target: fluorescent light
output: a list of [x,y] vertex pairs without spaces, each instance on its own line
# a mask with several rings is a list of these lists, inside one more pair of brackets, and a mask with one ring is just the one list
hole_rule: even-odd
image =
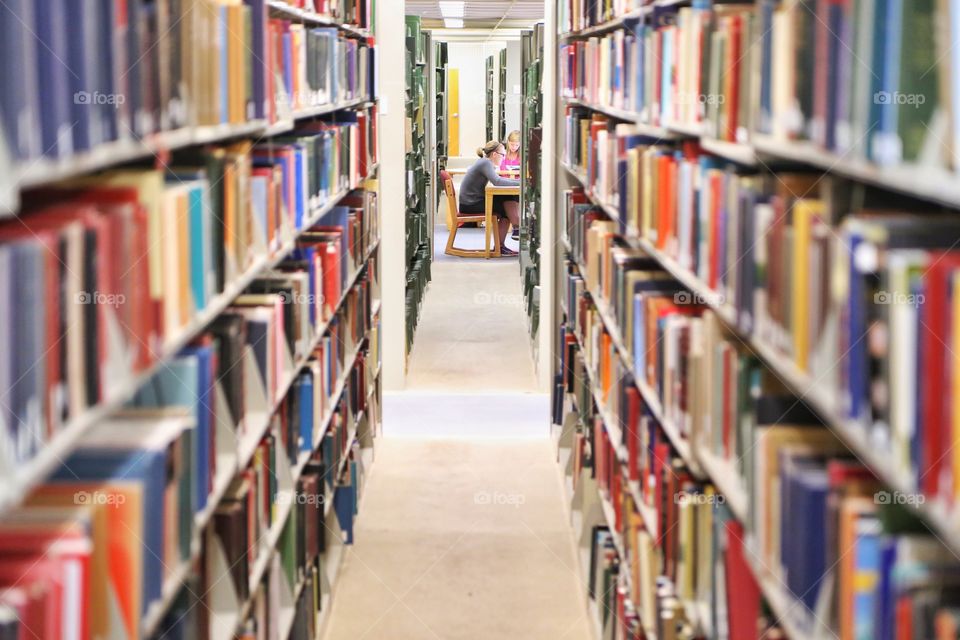
[[444,24],[445,28],[463,28],[464,23],[463,19],[457,18],[444,18]]
[[442,0],[438,2],[442,16],[445,18],[464,18],[464,10],[465,2],[461,1],[456,1]]

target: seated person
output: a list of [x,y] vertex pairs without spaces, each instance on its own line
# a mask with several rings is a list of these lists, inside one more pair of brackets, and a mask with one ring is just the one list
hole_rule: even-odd
[[[497,141],[490,141],[476,150],[479,158],[468,170],[459,188],[459,212],[464,213],[485,213],[485,189],[488,182],[496,186],[519,186],[519,180],[500,177],[497,171],[505,155],[504,145]],[[519,196],[494,195],[492,205],[493,214],[498,218],[498,234],[502,256],[514,256],[518,253],[505,247],[504,242],[510,224],[519,227]]]
[[521,131],[515,130],[509,134],[505,145],[506,153],[503,158],[500,165],[500,171],[518,171],[521,165],[520,146]]

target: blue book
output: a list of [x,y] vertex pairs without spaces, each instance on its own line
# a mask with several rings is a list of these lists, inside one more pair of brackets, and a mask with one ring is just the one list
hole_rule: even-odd
[[266,24],[268,19],[265,0],[244,0],[244,4],[250,8],[252,32],[252,40],[250,44],[253,63],[252,84],[252,90],[254,109],[253,116],[256,120],[266,118],[268,114],[268,99],[266,87],[267,73],[272,73],[272,69],[268,69],[265,61],[268,59],[267,52]]
[[875,609],[875,618],[874,627],[877,640],[894,640],[895,589],[894,568],[897,557],[897,548],[896,539],[892,537],[885,537],[880,539],[878,546],[878,567],[879,579],[877,589],[877,605]]
[[191,512],[196,513],[204,508],[208,497],[210,444],[213,421],[214,394],[212,365],[213,361],[213,347],[189,347],[183,350],[180,355],[158,371],[138,392],[131,403],[134,407],[159,408],[181,406],[189,409],[196,422],[193,440],[195,445],[189,468],[192,476]]
[[350,545],[353,544],[353,530],[356,496],[356,487],[352,484],[347,485],[342,485],[337,487],[334,495],[334,506],[339,524],[344,534],[344,544]]
[[893,107],[893,97],[891,92],[897,90],[896,79],[899,68],[899,54],[894,58],[894,50],[900,47],[890,38],[899,38],[900,23],[890,24],[889,20],[896,8],[895,4],[898,0],[876,0],[874,17],[873,34],[873,57],[871,66],[873,73],[870,114],[866,130],[871,139],[868,154],[869,159],[877,161],[883,157],[883,144],[884,134],[896,131],[893,121],[895,115]]
[[214,370],[214,346],[189,346],[181,351],[181,357],[196,358],[197,381],[198,385],[194,407],[197,424],[196,428],[197,436],[196,459],[194,468],[196,473],[195,492],[195,512],[202,511],[206,506],[212,482],[209,461],[213,458],[215,442],[214,433],[216,426],[215,404],[216,374]]
[[[90,432],[66,461],[51,477],[52,482],[67,483],[92,481],[138,483],[143,486],[143,569],[143,614],[147,611],[151,602],[161,597],[164,574],[163,564],[165,527],[158,520],[158,513],[163,518],[177,518],[179,514],[164,514],[164,494],[166,489],[169,448],[184,432],[188,425],[183,419],[168,419],[126,420],[121,418],[98,425]],[[180,549],[182,558],[189,557],[189,534]]]
[[[39,128],[37,118],[37,78],[34,71],[38,69],[37,52],[37,36],[32,33],[36,28],[34,21],[34,3],[30,0],[8,0],[0,10],[0,83],[5,89],[0,95],[0,124],[3,128],[5,142],[14,159],[24,160],[39,155]],[[53,106],[40,104],[40,108]]]
[[[866,401],[867,397],[868,374],[867,370],[868,354],[866,341],[856,338],[866,335],[866,314],[860,301],[864,300],[865,291],[862,276],[856,266],[855,261],[850,260],[850,272],[848,314],[848,327],[846,333],[848,340],[848,357],[844,359],[848,381],[849,407],[848,417],[859,420],[870,410]],[[849,256],[857,255],[858,247],[865,241],[858,234],[850,233],[848,245]]]
[[[99,49],[99,43],[93,42],[94,36],[90,28],[90,22],[95,16],[96,12],[92,0],[67,0],[66,5],[66,19],[69,26],[66,30],[68,57],[61,60],[61,64],[69,67],[67,78],[69,82],[69,92],[72,96],[70,115],[73,127],[73,143],[74,151],[89,150],[101,141],[99,131],[93,131],[94,116],[100,109],[100,101],[110,97],[99,94],[99,86],[94,77],[94,61],[90,60],[91,52]],[[85,100],[79,97],[86,96]]]
[[36,12],[37,68],[41,130],[41,149],[44,155],[56,157],[71,154],[73,146],[73,133],[69,131],[72,104],[76,101],[89,101],[90,95],[70,95],[71,82],[68,76],[69,70],[63,61],[69,59],[67,36],[67,0],[49,0],[44,10]]
[[206,247],[210,237],[206,232],[204,204],[204,184],[191,185],[188,197],[189,211],[190,241],[190,273],[191,289],[196,307],[199,312],[207,307],[207,298],[206,283],[209,266],[206,261]]
[[318,417],[315,413],[314,400],[314,383],[312,373],[304,372],[298,378],[296,385],[296,391],[298,395],[300,431],[299,436],[299,451],[311,451],[313,447],[313,432],[315,421]]
[[854,554],[854,570],[853,617],[855,638],[876,638],[875,609],[879,600],[879,593],[875,586],[878,582],[881,559],[880,537],[881,525],[873,514],[862,514],[857,518]]

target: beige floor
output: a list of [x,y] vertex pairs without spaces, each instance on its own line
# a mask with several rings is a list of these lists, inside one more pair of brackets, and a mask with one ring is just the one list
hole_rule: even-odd
[[[385,398],[385,431],[365,490],[355,532],[355,543],[345,558],[337,584],[326,639],[447,640],[590,640],[583,594],[577,573],[571,530],[565,518],[554,448],[547,437],[547,399],[537,394],[522,307],[509,296],[520,296],[517,260],[490,262],[437,260],[411,359],[408,390],[399,396]],[[471,418],[451,422],[450,406],[456,407],[457,394],[469,394]],[[478,420],[477,392],[487,404]],[[391,407],[405,414],[390,422]],[[542,413],[528,411],[531,402],[543,407]],[[483,430],[485,422],[509,428]]]

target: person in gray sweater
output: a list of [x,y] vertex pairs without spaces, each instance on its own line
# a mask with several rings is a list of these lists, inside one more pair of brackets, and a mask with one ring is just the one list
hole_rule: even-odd
[[[497,171],[505,154],[505,147],[498,141],[491,141],[477,149],[479,159],[469,168],[462,181],[459,192],[459,212],[464,213],[485,213],[485,189],[488,182],[498,186],[519,186],[519,180],[500,177]],[[505,247],[504,243],[510,224],[519,229],[519,196],[494,195],[492,204],[493,212],[498,217],[498,232],[502,256],[516,256],[517,252]]]

